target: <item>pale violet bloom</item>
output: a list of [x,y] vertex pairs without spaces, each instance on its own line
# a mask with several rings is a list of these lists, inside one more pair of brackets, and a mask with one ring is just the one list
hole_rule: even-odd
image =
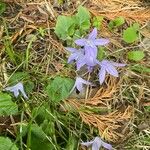
[[115,77],[118,77],[118,72],[115,67],[123,67],[127,64],[118,63],[111,61],[106,60],[102,60],[102,61],[97,64],[99,64],[101,68],[99,72],[99,81],[101,85],[103,82],[104,82],[106,74],[107,73]]
[[95,137],[95,139],[89,142],[82,142],[81,145],[88,147],[92,147],[92,150],[98,150],[102,147],[106,148],[108,150],[112,150],[112,145],[109,144],[103,141],[102,141],[100,137]]
[[91,52],[93,51],[87,51],[86,55],[84,49],[79,49],[79,50],[74,48],[66,47],[66,51],[67,49],[71,54],[68,59],[68,63],[73,63],[71,62],[76,61],[77,70],[81,70],[79,69],[85,65],[87,65],[87,67],[90,73],[92,69],[97,63],[97,59],[93,58]]
[[96,65],[95,64],[95,60],[97,56],[97,46],[100,46],[105,45],[109,43],[109,40],[107,39],[102,38],[98,39],[96,39],[97,37],[97,28],[94,28],[92,32],[89,34],[87,39],[84,38],[75,40],[75,43],[80,46],[84,46],[85,52],[85,57],[89,59],[85,59],[87,60],[87,65],[92,66]]
[[17,84],[13,86],[7,87],[3,90],[8,91],[9,91],[13,93],[16,98],[18,97],[21,92],[22,94],[25,99],[29,99],[28,98],[24,90],[23,84],[20,82],[18,83]]
[[79,69],[86,64],[86,62],[84,58],[84,49],[79,49],[79,50],[74,48],[66,47],[66,51],[67,49],[71,54],[68,59],[68,63],[73,63],[71,62],[76,61],[77,70],[81,70]]
[[80,77],[76,77],[76,80],[74,85],[71,91],[69,92],[72,93],[72,92],[75,88],[80,92],[84,91],[83,90],[83,84],[88,85],[94,85],[90,82],[85,80]]
[[71,63],[75,60],[76,61],[81,58],[83,58],[84,54],[84,50],[82,49],[76,50],[78,49],[67,47],[66,46],[66,50],[68,50],[71,54],[68,59],[68,63]]

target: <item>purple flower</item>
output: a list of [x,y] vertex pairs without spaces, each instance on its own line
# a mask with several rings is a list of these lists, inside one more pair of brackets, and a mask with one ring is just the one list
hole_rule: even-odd
[[80,68],[86,64],[84,52],[84,49],[80,49],[78,50],[74,48],[66,47],[66,51],[67,49],[70,53],[71,51],[71,54],[68,59],[68,63],[72,63],[75,59],[76,63],[77,69],[78,71]]
[[9,91],[13,93],[16,98],[18,97],[20,92],[21,92],[24,98],[27,99],[28,99],[28,98],[24,90],[23,84],[21,82],[17,83],[17,84],[13,86],[7,87],[3,90],[8,91]]
[[103,141],[102,141],[100,137],[95,137],[95,139],[89,142],[83,142],[80,144],[88,147],[92,146],[92,150],[98,150],[102,147],[103,147],[109,150],[112,150],[112,145],[109,144]]
[[66,51],[67,49],[70,53],[71,51],[71,54],[68,59],[68,63],[72,63],[75,59],[76,62],[77,70],[81,70],[79,69],[85,65],[87,65],[87,67],[89,71],[90,73],[91,71],[94,65],[95,66],[97,63],[97,58],[96,60],[93,56],[92,58],[92,54],[91,52],[93,51],[87,51],[87,52],[85,55],[84,49],[79,49],[79,50],[74,48],[66,47]]
[[101,85],[104,81],[105,79],[106,72],[115,77],[118,77],[118,72],[115,67],[122,67],[126,65],[127,64],[118,63],[111,61],[105,60],[101,60],[103,61],[99,62],[99,64],[101,67],[100,71],[99,72],[99,81]]
[[83,38],[81,39],[75,40],[75,42],[77,45],[84,46],[86,58],[88,58],[87,60],[87,64],[91,66],[94,66],[95,64],[94,62],[97,56],[97,47],[95,46],[104,45],[105,45],[109,43],[109,40],[107,39],[102,38],[98,39],[96,39],[97,35],[97,28],[94,28],[92,32],[89,34],[87,39]]
[[72,93],[72,92],[76,87],[78,91],[81,92],[83,91],[83,84],[88,85],[94,85],[90,82],[85,80],[80,77],[76,77],[76,80],[74,85],[71,91],[69,92]]

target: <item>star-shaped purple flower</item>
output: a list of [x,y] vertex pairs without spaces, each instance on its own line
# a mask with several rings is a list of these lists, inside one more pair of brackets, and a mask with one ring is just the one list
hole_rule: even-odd
[[88,65],[93,66],[95,65],[94,60],[96,59],[97,55],[97,46],[100,46],[105,45],[109,43],[109,40],[107,39],[102,38],[98,39],[96,39],[97,37],[97,28],[94,28],[92,32],[89,34],[87,39],[84,38],[75,40],[75,43],[80,46],[84,46],[85,52],[85,56],[86,54],[88,58],[87,63]]
[[127,64],[118,63],[111,61],[105,60],[101,60],[103,61],[99,62],[99,64],[101,68],[99,72],[99,81],[101,85],[103,82],[104,82],[106,74],[106,72],[115,77],[118,77],[118,72],[115,67],[123,67]]
[[88,147],[92,146],[92,150],[98,150],[102,147],[106,148],[108,150],[112,150],[112,145],[109,144],[103,141],[102,141],[100,137],[95,137],[95,139],[89,142],[83,142],[80,144]]
[[80,92],[84,91],[83,90],[83,84],[88,85],[94,85],[90,82],[85,80],[80,77],[76,77],[76,80],[74,85],[71,91],[69,92],[72,93],[72,92],[75,88]]
[[72,63],[75,59],[76,62],[77,70],[81,70],[79,69],[86,64],[86,61],[84,53],[84,49],[79,49],[79,50],[74,48],[66,47],[66,51],[67,49],[71,54],[68,59],[68,63]]
[[20,92],[21,92],[24,98],[27,99],[28,99],[28,98],[24,90],[23,84],[21,82],[17,83],[17,84],[13,86],[7,87],[3,90],[8,91],[9,91],[13,93],[16,98],[18,97]]

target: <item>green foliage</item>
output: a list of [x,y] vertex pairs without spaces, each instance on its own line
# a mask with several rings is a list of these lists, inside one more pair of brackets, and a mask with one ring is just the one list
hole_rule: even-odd
[[104,47],[100,47],[99,46],[98,51],[97,59],[101,61],[102,60],[104,59],[105,53],[105,48]]
[[101,27],[102,23],[102,22],[104,18],[103,16],[96,16],[98,17],[94,17],[93,20],[93,26],[99,29]]
[[79,6],[78,9],[78,11],[76,15],[75,14],[76,20],[76,22],[79,27],[81,31],[86,30],[88,30],[90,27],[90,15],[89,11],[85,8],[81,6]]
[[125,22],[124,18],[120,16],[120,17],[115,18],[114,20],[110,21],[108,26],[110,30],[111,29],[116,28],[124,24]]
[[75,33],[77,36],[77,31],[79,32],[78,34],[79,36],[82,32],[82,34],[90,28],[90,14],[87,9],[81,6],[79,6],[77,14],[74,16],[58,16],[56,24],[55,31],[56,35],[61,39],[65,41],[65,40],[69,40],[73,38],[71,37],[74,37]]
[[55,31],[56,34],[60,39],[65,40],[69,37],[73,35],[75,28],[75,22],[73,18],[68,16],[58,16],[56,24]]
[[143,51],[137,50],[136,51],[132,51],[128,52],[128,59],[131,60],[135,61],[139,61],[143,59],[145,55]]
[[140,25],[138,23],[134,23],[133,26],[134,29],[138,31],[139,29],[140,31]]
[[17,114],[18,110],[18,106],[13,102],[12,103],[11,96],[8,95],[8,94],[0,92],[0,116],[5,115],[5,116],[8,115]]
[[41,27],[39,27],[38,31],[41,36],[44,37],[46,33],[46,30]]
[[150,73],[150,68],[142,66],[142,65],[137,64],[137,65],[131,67],[131,70],[142,73]]
[[4,137],[0,136],[0,150],[19,150],[15,144],[13,143],[12,142],[8,137]]
[[77,150],[78,148],[77,149],[78,143],[78,138],[76,136],[72,135],[70,135],[67,143],[66,150]]
[[2,2],[0,2],[0,16],[6,9],[6,4]]
[[21,81],[24,80],[29,80],[29,74],[26,72],[15,72],[14,74],[10,76],[10,78],[8,82],[10,83],[8,84],[16,84]]
[[128,43],[132,43],[136,41],[138,39],[138,35],[139,25],[138,23],[134,23],[136,24],[132,24],[134,25],[127,28],[127,29],[123,31],[123,40]]
[[33,91],[34,87],[34,82],[33,82],[29,80],[24,84],[26,93],[31,93]]
[[29,148],[32,150],[53,150],[54,148],[54,147],[51,142],[50,139],[52,138],[47,137],[47,136],[44,132],[41,127],[40,127],[36,124],[30,124],[32,125],[24,126],[23,127],[23,131],[24,135],[22,136],[24,136],[28,133],[29,136],[30,134],[30,138],[28,135],[29,140],[28,138],[30,144],[28,144]]
[[53,81],[50,82],[46,89],[48,95],[52,101],[57,102],[58,102],[65,99],[69,96],[70,91],[73,86],[74,82],[73,80],[69,78],[62,77],[56,76],[58,77],[55,77]]

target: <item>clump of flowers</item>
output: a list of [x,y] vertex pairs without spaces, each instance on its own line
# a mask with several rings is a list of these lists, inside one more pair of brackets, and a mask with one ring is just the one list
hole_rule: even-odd
[[[105,59],[101,61],[97,60],[98,47],[96,46],[103,46],[109,43],[109,40],[107,39],[101,38],[97,39],[97,28],[94,28],[92,32],[88,35],[88,38],[84,38],[75,40],[75,45],[76,43],[79,47],[80,46],[82,47],[78,49],[69,47],[66,48],[71,54],[68,59],[68,63],[72,63],[74,60],[76,63],[77,71],[78,71],[84,66],[86,66],[88,70],[88,72],[92,72],[93,68],[97,65],[98,65],[100,69],[99,70],[98,76],[100,84],[101,85],[102,85],[105,79],[106,73],[107,73],[115,77],[118,77],[118,72],[116,69],[116,67],[123,67],[127,64],[118,63],[111,61]],[[74,87],[78,87],[78,90],[81,91],[79,87],[79,86],[83,84],[87,84],[87,82],[82,82],[84,80],[80,77],[79,76],[76,80],[75,85]],[[88,83],[88,85],[92,85],[90,84]],[[81,80],[82,83],[80,83]]]

